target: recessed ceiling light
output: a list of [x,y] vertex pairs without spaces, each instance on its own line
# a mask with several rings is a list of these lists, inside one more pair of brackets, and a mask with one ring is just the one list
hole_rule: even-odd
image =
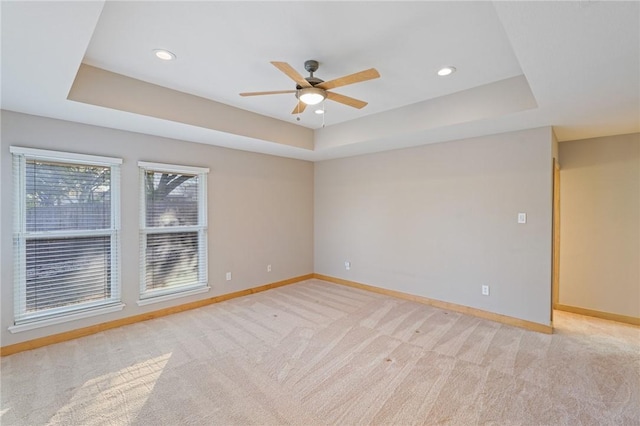
[[437,73],[440,76],[446,76],[450,75],[456,71],[456,68],[452,66],[448,66],[440,69]]
[[161,49],[156,49],[153,51],[156,57],[162,60],[168,61],[175,60],[177,56],[173,53],[167,50]]
[[325,113],[326,112],[322,109],[318,109],[314,111],[315,113],[316,114],[321,115]]

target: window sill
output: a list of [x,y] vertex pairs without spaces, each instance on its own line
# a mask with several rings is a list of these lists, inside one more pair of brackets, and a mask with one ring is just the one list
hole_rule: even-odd
[[35,329],[73,321],[105,314],[120,311],[127,305],[120,303],[115,305],[99,308],[53,318],[45,319],[23,324],[8,327],[8,330],[12,333],[17,333]]
[[207,286],[205,287],[201,287],[194,289],[152,297],[141,299],[136,302],[138,306],[144,306],[156,303],[158,303],[179,298],[193,295],[203,293],[210,291],[211,287]]

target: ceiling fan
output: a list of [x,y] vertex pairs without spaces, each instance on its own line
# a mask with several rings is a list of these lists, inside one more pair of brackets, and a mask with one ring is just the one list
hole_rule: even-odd
[[324,81],[314,76],[314,72],[317,71],[319,64],[317,60],[307,60],[304,64],[305,70],[310,73],[310,77],[302,77],[295,69],[285,62],[272,61],[271,63],[290,78],[297,84],[295,90],[268,91],[262,92],[250,92],[240,93],[240,96],[252,96],[295,93],[298,103],[291,114],[303,113],[307,105],[315,105],[327,99],[349,106],[360,109],[367,105],[367,102],[329,91],[331,89],[381,77],[378,72],[374,67],[369,69],[328,81]]

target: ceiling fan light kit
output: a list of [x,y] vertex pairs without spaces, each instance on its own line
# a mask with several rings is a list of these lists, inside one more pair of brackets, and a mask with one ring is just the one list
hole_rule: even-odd
[[317,70],[319,65],[318,61],[312,60],[308,60],[304,62],[305,70],[310,73],[310,77],[302,77],[295,69],[285,62],[271,61],[272,64],[296,83],[296,90],[285,90],[261,92],[250,92],[240,93],[240,96],[253,96],[295,93],[298,102],[291,114],[299,114],[303,112],[307,105],[316,105],[327,99],[355,108],[360,109],[367,105],[367,102],[329,91],[328,90],[381,77],[378,72],[374,67],[369,69],[328,81],[323,81],[312,74]]
[[296,96],[298,99],[308,105],[314,105],[318,104],[323,101],[326,97],[326,91],[322,89],[314,87],[304,88],[297,91]]

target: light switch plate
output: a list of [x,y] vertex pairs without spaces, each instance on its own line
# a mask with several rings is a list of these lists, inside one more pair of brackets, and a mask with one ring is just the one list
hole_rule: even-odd
[[521,224],[525,224],[527,221],[527,217],[526,213],[518,213],[518,223]]

